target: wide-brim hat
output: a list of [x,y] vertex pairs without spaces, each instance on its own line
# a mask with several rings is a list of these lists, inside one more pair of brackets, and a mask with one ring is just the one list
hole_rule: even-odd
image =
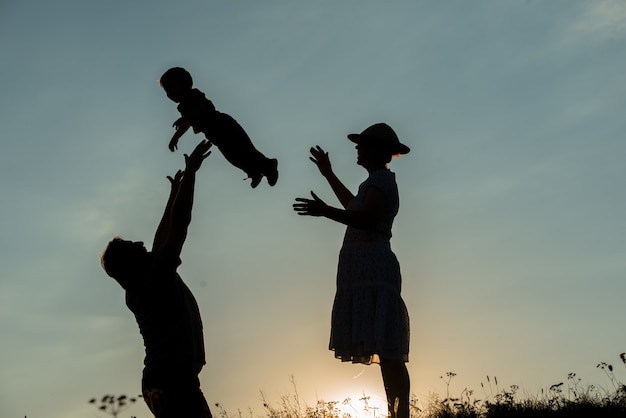
[[410,152],[410,148],[400,142],[396,134],[390,126],[384,123],[378,123],[373,125],[372,125],[359,134],[351,134],[347,135],[348,139],[358,144],[364,141],[389,147],[389,149],[393,155],[398,154],[406,154]]

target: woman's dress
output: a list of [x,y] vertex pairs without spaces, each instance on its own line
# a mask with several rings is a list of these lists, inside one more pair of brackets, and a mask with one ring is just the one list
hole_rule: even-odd
[[399,207],[399,197],[394,173],[385,168],[372,172],[369,176],[359,187],[358,193],[348,206],[347,210],[358,210],[363,207],[367,188],[374,187],[380,189],[386,197],[384,212],[374,228],[370,230],[347,227],[338,261],[337,288],[332,311],[330,344],[329,348],[335,352],[335,357],[344,361],[369,364],[373,362],[379,362],[381,358],[408,361],[409,341],[409,318],[407,309],[401,297],[401,276],[399,263],[390,246],[391,228]]

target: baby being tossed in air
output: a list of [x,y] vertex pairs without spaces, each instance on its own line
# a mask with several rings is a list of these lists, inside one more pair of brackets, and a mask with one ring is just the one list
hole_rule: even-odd
[[193,87],[193,81],[189,72],[180,67],[174,67],[166,71],[160,78],[160,83],[169,98],[178,104],[177,108],[181,116],[174,124],[176,131],[169,144],[169,148],[173,153],[177,148],[178,140],[191,127],[195,133],[202,132],[208,140],[216,146],[230,163],[244,171],[252,181],[252,188],[257,187],[264,175],[270,186],[275,185],[278,179],[277,160],[268,158],[256,149],[246,132],[230,115],[217,111],[212,102],[199,90]]

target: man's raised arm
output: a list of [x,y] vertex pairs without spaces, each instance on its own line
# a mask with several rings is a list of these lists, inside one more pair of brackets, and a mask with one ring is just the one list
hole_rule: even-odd
[[[172,179],[171,178],[173,191],[169,199],[173,199],[168,217],[168,208],[166,208],[166,212],[155,237],[155,244],[162,245],[166,243],[171,246],[172,250],[180,254],[187,234],[187,230],[191,220],[194,195],[195,177],[197,171],[206,157],[212,153],[209,150],[212,144],[208,140],[203,140],[196,147],[190,155],[185,155],[185,160],[186,166],[181,179],[179,174]],[[177,194],[173,189],[177,188]],[[181,180],[177,186],[178,180]],[[156,250],[157,246],[152,249]],[[165,226],[169,224],[169,228]]]

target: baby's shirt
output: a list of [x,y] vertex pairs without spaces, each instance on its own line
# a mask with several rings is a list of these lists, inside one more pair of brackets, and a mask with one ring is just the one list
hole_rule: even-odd
[[207,99],[204,93],[197,89],[192,89],[180,102],[177,108],[183,118],[187,120],[196,133],[199,132],[205,132],[206,128],[213,122],[218,113],[211,100]]

